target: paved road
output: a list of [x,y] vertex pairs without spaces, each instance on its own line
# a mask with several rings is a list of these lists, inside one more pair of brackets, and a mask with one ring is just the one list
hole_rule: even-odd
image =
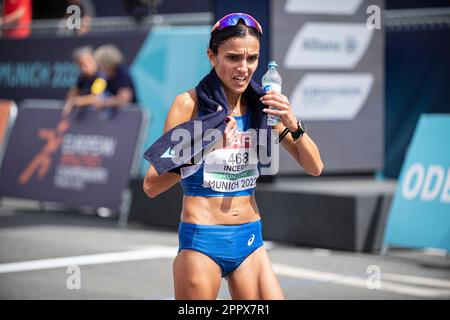
[[[0,299],[173,299],[172,278],[172,260],[177,251],[178,240],[175,230],[132,224],[125,228],[119,228],[115,220],[102,218],[92,215],[53,211],[46,212],[3,205],[0,209]],[[266,242],[266,246],[287,299],[450,299],[450,259],[440,252],[425,251],[393,250],[386,256],[307,248],[281,243]],[[231,299],[224,279],[219,295],[219,299]],[[67,268],[75,264],[79,269]]]

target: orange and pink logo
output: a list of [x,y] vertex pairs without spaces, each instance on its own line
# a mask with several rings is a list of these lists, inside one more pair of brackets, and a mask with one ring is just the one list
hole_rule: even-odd
[[65,132],[70,128],[70,121],[66,118],[62,118],[54,129],[44,128],[38,130],[38,137],[42,140],[47,140],[47,144],[43,146],[41,150],[30,162],[19,176],[19,183],[23,185],[27,184],[32,177],[37,173],[37,177],[40,181],[44,178],[52,164],[52,157],[62,144]]

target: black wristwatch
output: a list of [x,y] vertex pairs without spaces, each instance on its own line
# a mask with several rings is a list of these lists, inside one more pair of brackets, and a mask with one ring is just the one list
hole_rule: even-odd
[[301,136],[305,133],[307,129],[306,126],[303,121],[299,120],[297,122],[297,130],[293,132],[292,131],[288,131],[290,132],[292,136],[294,141],[296,141],[301,138]]

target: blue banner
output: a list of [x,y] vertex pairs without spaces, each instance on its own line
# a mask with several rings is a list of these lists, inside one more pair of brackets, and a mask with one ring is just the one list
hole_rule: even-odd
[[450,126],[450,115],[422,115],[420,119],[407,155],[406,160],[403,166],[388,221],[384,241],[387,246],[420,248],[429,247],[450,250]]

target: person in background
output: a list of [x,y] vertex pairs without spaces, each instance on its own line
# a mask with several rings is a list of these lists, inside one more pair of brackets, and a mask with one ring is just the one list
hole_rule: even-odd
[[2,30],[1,35],[2,37],[15,38],[27,38],[30,34],[30,25],[32,18],[32,0],[3,0],[3,14],[0,18],[0,26]]
[[[73,53],[73,59],[80,69],[80,73],[77,80],[76,85],[69,90],[66,96],[66,103],[63,110],[63,114],[67,116],[71,113],[74,108],[84,108],[88,106],[95,105],[96,100],[98,99],[98,95],[101,94],[101,87],[106,88],[106,80],[102,78],[97,69],[97,65],[94,58],[94,52],[92,48],[88,46],[75,49]],[[80,109],[79,114],[83,113]]]
[[[136,103],[136,97],[133,82],[129,73],[123,62],[123,55],[116,46],[108,44],[99,47],[93,53],[91,48],[82,48],[74,52],[74,59],[80,67],[81,73],[77,82],[77,86],[69,91],[67,98],[67,102],[64,108],[63,114],[68,116],[74,107],[82,108],[89,106],[93,106],[96,110],[101,111],[100,116],[103,120],[107,120],[113,117],[119,108],[131,103]],[[85,112],[79,111],[80,116]]]
[[107,84],[103,99],[96,101],[95,106],[100,109],[110,107],[119,108],[131,103],[137,102],[133,81],[127,68],[124,64],[124,59],[122,53],[115,45],[107,44],[96,49],[94,53],[94,57],[100,73],[104,74],[107,80]]

